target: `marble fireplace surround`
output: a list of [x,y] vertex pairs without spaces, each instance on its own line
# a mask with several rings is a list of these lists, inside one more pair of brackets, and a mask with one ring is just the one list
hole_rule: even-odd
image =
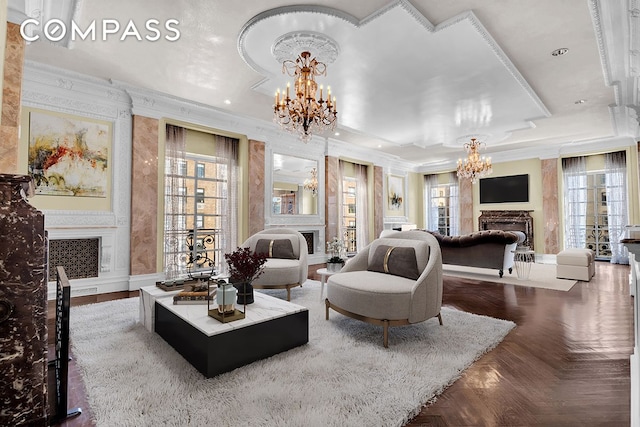
[[[98,277],[92,278],[74,279],[74,285],[71,291],[71,297],[99,293],[97,288],[100,288],[100,292],[121,290],[121,282],[127,279],[126,277],[117,277],[114,270],[114,249],[116,238],[117,227],[113,226],[99,226],[72,228],[70,227],[59,227],[51,226],[47,228],[50,241],[54,240],[75,239],[98,239]],[[48,299],[54,299],[56,290],[55,287],[55,277],[49,277],[48,295]],[[81,258],[76,262],[84,262]]]
[[265,227],[265,229],[272,228],[279,228],[283,227],[295,230],[305,235],[312,236],[313,242],[311,246],[312,250],[308,255],[308,263],[309,265],[325,263],[327,258],[324,250],[325,244],[325,229],[324,225],[311,224],[311,225],[289,223],[287,224],[272,224]]
[[525,242],[521,245],[530,247],[534,251],[533,220],[531,214],[532,210],[482,210],[478,222],[478,230],[487,230],[494,229],[508,231],[522,231],[526,236]]

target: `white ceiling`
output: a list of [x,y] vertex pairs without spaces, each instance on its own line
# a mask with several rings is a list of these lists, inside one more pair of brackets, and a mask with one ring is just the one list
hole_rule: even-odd
[[[451,164],[461,155],[461,146],[473,135],[488,143],[486,154],[508,158],[524,152],[556,152],[564,147],[587,143],[605,144],[614,137],[638,137],[638,92],[639,10],[635,9],[636,0],[404,0],[296,1],[270,0],[250,1],[172,0],[64,0],[54,11],[49,1],[9,0],[10,19],[18,22],[41,8],[46,16],[70,17],[84,29],[94,20],[117,19],[123,26],[132,19],[144,38],[146,19],[179,20],[180,40],[148,42],[111,36],[108,42],[80,40],[56,45],[40,40],[27,45],[26,59],[106,79],[111,79],[191,100],[261,120],[270,127],[274,92],[290,81],[271,51],[278,38],[291,32],[321,34],[333,40],[339,49],[335,60],[327,63],[327,76],[317,77],[318,84],[330,85],[338,101],[338,136],[327,135],[336,140],[388,153],[417,167],[428,168]],[[554,57],[550,53],[557,48],[569,48],[567,55]]]

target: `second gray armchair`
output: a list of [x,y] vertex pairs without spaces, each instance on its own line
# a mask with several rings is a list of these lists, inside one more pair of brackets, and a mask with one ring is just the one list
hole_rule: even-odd
[[428,233],[413,231],[404,231],[396,233],[389,237],[376,239],[347,263],[340,272],[330,277],[327,284],[326,317],[328,321],[330,309],[358,320],[383,326],[383,345],[388,348],[388,330],[390,326],[408,325],[424,321],[436,316],[442,326],[441,308],[443,289],[442,259],[439,245],[436,239]]

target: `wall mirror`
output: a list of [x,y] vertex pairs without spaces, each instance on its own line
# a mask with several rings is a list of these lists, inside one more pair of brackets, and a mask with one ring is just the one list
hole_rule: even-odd
[[318,191],[319,187],[318,162],[314,160],[306,159],[288,155],[273,153],[273,178],[271,211],[272,215],[318,215]]

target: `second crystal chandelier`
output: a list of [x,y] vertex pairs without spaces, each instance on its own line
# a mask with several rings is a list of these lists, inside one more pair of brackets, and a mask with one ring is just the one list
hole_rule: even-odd
[[471,138],[470,142],[465,143],[464,147],[468,155],[466,159],[458,159],[457,166],[457,174],[458,178],[469,178],[474,185],[479,177],[481,178],[492,173],[492,168],[491,159],[488,157],[480,156],[478,151],[483,143],[475,139],[477,138]]

